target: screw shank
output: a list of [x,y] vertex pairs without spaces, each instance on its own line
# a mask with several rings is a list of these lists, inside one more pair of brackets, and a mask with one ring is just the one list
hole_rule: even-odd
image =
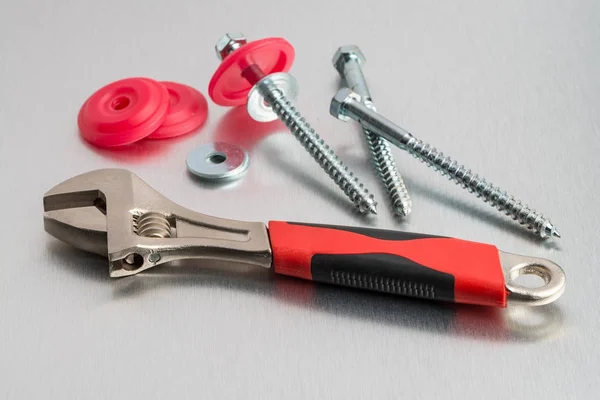
[[258,65],[254,64],[253,64],[246,68],[242,71],[242,75],[250,84],[254,86],[254,85],[266,76],[264,72]]
[[367,106],[351,98],[346,100],[343,106],[343,114],[360,123],[366,129],[373,132],[389,141],[393,144],[405,150],[408,143],[413,136],[407,131],[379,114]]
[[359,61],[354,58],[350,58],[343,66],[341,74],[349,88],[361,96],[364,102],[368,104],[372,102],[371,95],[363,72]]

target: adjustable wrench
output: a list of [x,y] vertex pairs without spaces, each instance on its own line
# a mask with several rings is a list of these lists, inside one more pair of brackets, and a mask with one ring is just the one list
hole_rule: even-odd
[[[220,260],[274,269],[275,273],[336,285],[442,301],[504,307],[510,302],[536,306],[550,303],[560,297],[565,288],[565,274],[559,266],[548,260],[502,252],[492,245],[439,236],[353,227],[270,221],[267,226],[259,222],[245,222],[218,218],[198,213],[177,205],[160,194],[131,172],[121,169],[104,169],[85,173],[62,182],[44,195],[44,227],[49,234],[75,247],[109,257],[109,276],[117,278],[133,275],[158,265],[182,259]],[[530,288],[517,284],[514,279],[521,274],[533,274],[542,277],[545,283],[542,287]]]

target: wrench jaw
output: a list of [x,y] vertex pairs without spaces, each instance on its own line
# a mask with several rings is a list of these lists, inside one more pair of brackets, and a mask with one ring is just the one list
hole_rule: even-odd
[[106,217],[95,207],[85,207],[81,208],[48,211],[44,213],[44,229],[53,236],[79,249],[106,257],[108,257],[107,232],[106,229]]
[[221,260],[270,268],[272,257],[266,225],[256,222],[245,222],[218,218],[194,212],[178,205],[161,195],[131,172],[120,169],[105,169],[90,172],[74,177],[52,188],[44,197],[44,223],[46,231],[57,238],[78,248],[109,257],[109,276],[114,277],[130,276],[158,265],[178,260],[189,259]]

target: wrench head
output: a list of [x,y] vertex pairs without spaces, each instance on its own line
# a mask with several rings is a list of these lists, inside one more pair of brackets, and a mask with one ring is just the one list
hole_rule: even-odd
[[57,238],[78,248],[108,257],[110,277],[119,277],[132,275],[160,264],[187,258],[233,261],[237,263],[270,267],[271,261],[270,245],[265,225],[261,223],[253,223],[222,219],[194,212],[178,205],[163,196],[131,172],[120,169],[103,169],[89,172],[64,181],[47,192],[44,197],[44,225],[46,231]]
[[148,252],[143,249],[137,249],[133,226],[133,217],[147,205],[141,200],[157,194],[151,188],[129,171],[118,169],[107,169],[89,172],[69,179],[55,186],[44,195],[44,225],[47,232],[61,240],[81,249],[109,257],[109,271],[111,276],[122,276],[129,275],[154,266],[149,263],[139,262],[140,258],[129,254],[141,255]]

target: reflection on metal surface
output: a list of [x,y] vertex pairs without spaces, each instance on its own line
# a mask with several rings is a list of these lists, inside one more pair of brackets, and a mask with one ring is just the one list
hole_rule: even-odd
[[284,124],[278,120],[267,123],[260,123],[252,119],[248,114],[244,106],[239,106],[231,109],[223,116],[216,127],[215,140],[235,144],[249,151],[253,149],[260,141],[271,134],[278,132],[288,132]]
[[81,141],[88,149],[104,158],[121,163],[133,164],[146,162],[155,158],[163,156],[174,146],[179,143],[191,138],[195,135],[185,135],[179,137],[171,138],[168,140],[143,140],[124,146],[108,148],[99,148],[90,144],[81,137]]
[[[366,293],[320,285],[311,285],[285,278],[277,278],[276,297],[292,304],[338,315],[390,325],[394,325],[426,331],[482,340],[510,342],[535,341],[560,336],[564,322],[563,314],[558,306],[554,304],[538,307],[529,307],[519,306],[503,309],[455,304],[431,304],[425,301],[406,298],[399,300],[383,294]],[[531,323],[533,317],[538,321],[535,325]]]
[[192,268],[188,265],[179,274],[165,268],[144,272],[143,279],[132,281],[117,281],[114,294],[118,298],[139,295],[165,287],[190,288],[213,286],[267,296],[275,301],[362,322],[381,324],[431,333],[489,341],[512,342],[532,342],[560,337],[563,332],[564,316],[560,308],[555,304],[538,307],[517,306],[504,309],[453,304],[435,304],[409,298],[397,298],[388,295],[316,284],[271,274],[268,270],[251,270],[244,267],[229,265],[229,269],[223,270],[223,265],[215,265]]
[[210,288],[239,291],[248,295],[258,295],[276,303],[282,303],[363,323],[378,324],[403,329],[417,330],[426,334],[434,334],[483,341],[514,343],[533,342],[559,338],[564,332],[564,315],[559,305],[553,304],[538,307],[515,306],[507,309],[450,304],[435,304],[409,298],[400,298],[372,292],[363,292],[327,285],[316,285],[308,282],[273,274],[271,270],[258,269],[239,264],[192,260],[176,262],[141,273],[143,279],[123,280],[110,280],[105,271],[105,259],[91,255],[55,241],[51,251],[59,260],[62,266],[83,279],[99,281],[112,286],[114,300],[143,301],[143,297],[158,290],[200,290]]
[[532,341],[539,339],[546,339],[558,337],[563,333],[564,317],[561,309],[555,304],[548,305],[534,308],[526,306],[517,306],[511,307],[506,310],[506,316],[505,320],[508,328],[514,338]]

